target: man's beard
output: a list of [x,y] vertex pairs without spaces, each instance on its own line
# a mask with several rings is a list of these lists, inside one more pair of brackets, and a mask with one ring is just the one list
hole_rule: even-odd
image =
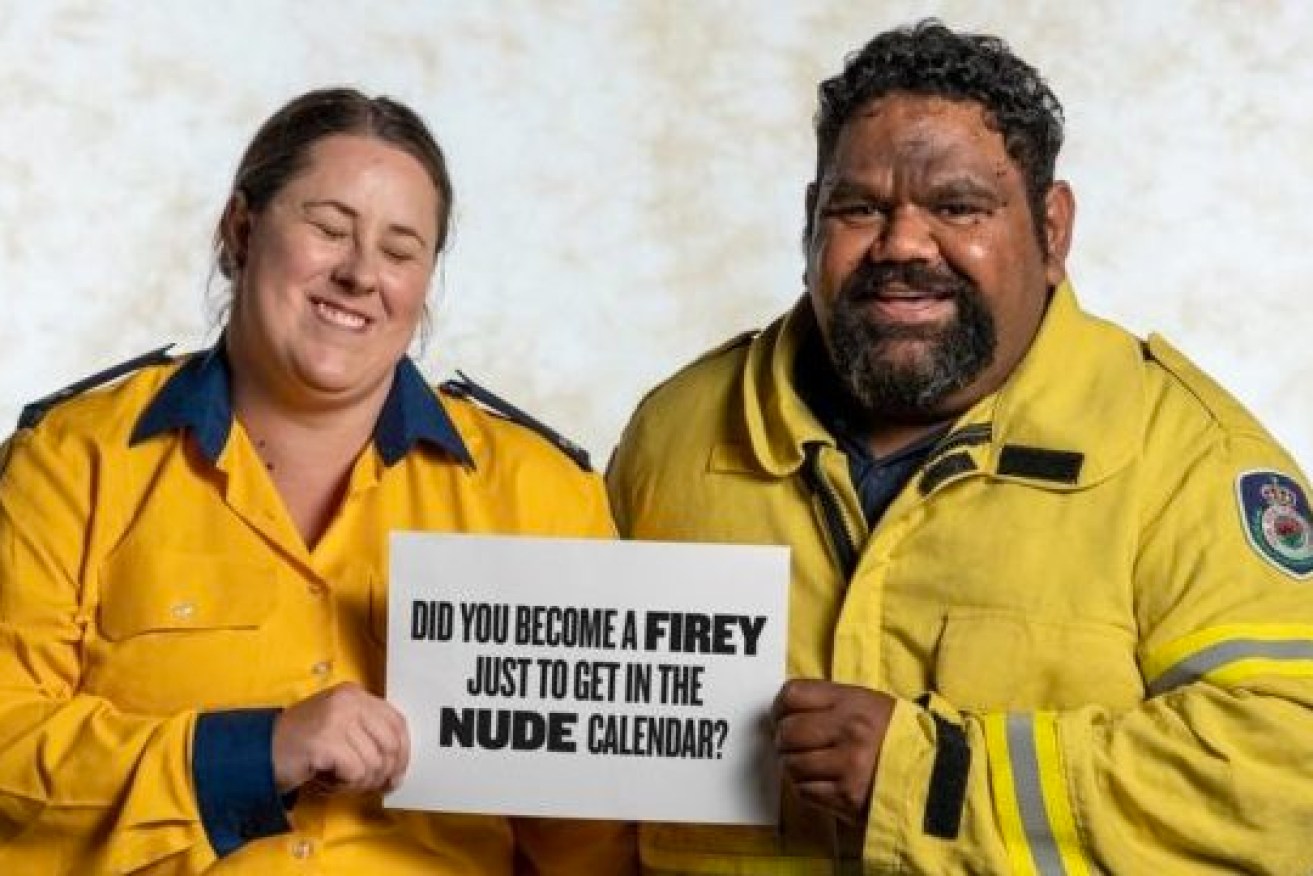
[[[830,359],[847,392],[868,416],[894,415],[933,418],[947,396],[968,385],[992,363],[996,344],[994,320],[974,282],[950,269],[934,269],[920,263],[865,263],[845,281],[831,309],[826,333]],[[890,324],[872,316],[866,306],[891,284],[954,300],[956,315],[946,324]],[[912,342],[922,348],[911,355],[901,355],[893,348]]]

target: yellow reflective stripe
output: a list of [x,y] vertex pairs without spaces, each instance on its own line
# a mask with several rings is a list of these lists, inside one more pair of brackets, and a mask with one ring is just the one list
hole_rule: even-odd
[[1289,641],[1313,641],[1313,625],[1305,624],[1232,624],[1205,628],[1175,640],[1147,655],[1142,664],[1142,669],[1147,679],[1151,681],[1162,675],[1165,671],[1191,655],[1228,640]]
[[989,772],[995,807],[1011,871],[1018,876],[1038,876],[1027,842],[1020,809],[1016,794],[1008,742],[1006,714],[988,714],[983,719],[988,754]]
[[1067,876],[1089,876],[1091,868],[1080,841],[1067,787],[1058,735],[1056,714],[1042,711],[1034,716],[1035,747],[1041,787],[1050,830]]
[[1313,626],[1292,624],[1246,624],[1208,628],[1178,639],[1148,655],[1143,662],[1143,670],[1150,695],[1159,694],[1199,679],[1206,679],[1219,684],[1233,683],[1264,674],[1313,677]]
[[1205,674],[1208,679],[1224,686],[1237,684],[1253,678],[1265,676],[1296,677],[1313,677],[1313,653],[1308,656],[1298,659],[1272,659],[1256,658],[1240,660]]
[[983,717],[989,760],[989,771],[996,812],[1011,873],[1027,876],[1091,876],[1094,868],[1081,842],[1065,776],[1056,712],[1041,712],[1033,715],[1017,714],[991,714]]
[[1012,770],[1014,788],[1026,838],[1036,869],[1041,876],[1065,876],[1065,871],[1050,824],[1041,783],[1039,760],[1037,752],[1035,727],[1031,717],[1021,714],[1013,714],[1008,717],[1007,723],[1009,754]]

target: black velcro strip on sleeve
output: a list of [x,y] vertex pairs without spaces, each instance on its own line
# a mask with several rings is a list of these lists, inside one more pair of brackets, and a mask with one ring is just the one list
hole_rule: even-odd
[[1083,453],[1013,445],[1005,445],[1001,452],[998,465],[998,474],[1070,484],[1078,483],[1084,459]]
[[971,758],[971,754],[964,729],[937,715],[932,715],[936,725],[937,743],[928,792],[923,828],[928,835],[944,839],[956,839],[959,833],[964,806]]

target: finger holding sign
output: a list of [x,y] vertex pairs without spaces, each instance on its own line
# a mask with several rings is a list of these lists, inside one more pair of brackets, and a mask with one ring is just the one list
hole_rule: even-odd
[[382,707],[368,709],[360,716],[359,731],[363,736],[361,744],[365,751],[373,750],[378,758],[373,763],[375,772],[368,784],[371,790],[378,789],[388,792],[398,785],[408,765],[410,753],[409,736],[404,718],[399,712],[384,700],[373,698],[375,703]]
[[396,743],[379,737],[368,725],[368,717],[363,716],[360,723],[346,728],[345,738],[355,757],[354,770],[344,774],[335,786],[340,789],[370,790],[386,788],[390,784],[396,761]]
[[316,786],[330,792],[373,792],[390,790],[398,784],[409,762],[409,740],[404,718],[390,704],[353,683],[342,683],[283,710],[275,722],[273,737],[273,756],[275,780],[279,793],[287,793],[313,781]]
[[850,823],[861,822],[867,809],[875,771],[895,700],[887,695],[862,687],[817,680],[796,679],[784,683],[771,709],[775,728],[775,743],[784,776],[791,782],[801,799]]

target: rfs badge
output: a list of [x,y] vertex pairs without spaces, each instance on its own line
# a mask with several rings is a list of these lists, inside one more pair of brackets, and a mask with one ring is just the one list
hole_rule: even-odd
[[1299,484],[1288,476],[1269,469],[1242,473],[1237,480],[1237,492],[1246,535],[1251,544],[1260,555],[1286,573],[1304,580],[1313,574],[1313,527],[1308,500]]

